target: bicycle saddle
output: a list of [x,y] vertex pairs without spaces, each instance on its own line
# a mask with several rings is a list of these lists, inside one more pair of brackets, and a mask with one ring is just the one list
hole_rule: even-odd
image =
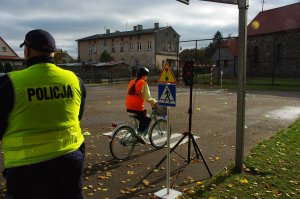
[[134,118],[138,117],[138,114],[134,113],[132,113],[128,112],[129,117],[134,117]]

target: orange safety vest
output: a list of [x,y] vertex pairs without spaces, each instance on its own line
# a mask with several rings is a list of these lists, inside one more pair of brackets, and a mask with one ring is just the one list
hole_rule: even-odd
[[[147,84],[145,80],[141,79],[135,83],[135,80],[131,80],[129,84],[128,85],[126,100],[126,108],[131,110],[142,111],[144,110],[144,100],[142,94],[142,89],[145,84]],[[130,88],[135,84],[135,94],[131,95],[129,93]]]

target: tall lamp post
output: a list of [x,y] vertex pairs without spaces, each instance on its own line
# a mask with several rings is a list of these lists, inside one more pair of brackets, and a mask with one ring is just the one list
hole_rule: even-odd
[[[236,127],[236,144],[235,171],[241,174],[243,166],[244,147],[245,113],[245,96],[246,74],[246,58],[247,52],[246,54],[247,44],[247,16],[249,4],[249,0],[200,0],[203,1],[208,1],[212,2],[229,4],[238,5],[239,13],[239,18],[238,51],[238,81],[237,100],[237,104]],[[188,5],[190,0],[176,0]]]

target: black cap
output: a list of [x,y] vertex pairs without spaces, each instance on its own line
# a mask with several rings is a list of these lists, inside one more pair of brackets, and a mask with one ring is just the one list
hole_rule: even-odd
[[48,32],[40,29],[36,29],[31,31],[26,34],[24,42],[21,45],[20,43],[20,48],[21,48],[25,45],[33,49],[41,51],[50,52],[54,52],[56,48],[55,41],[51,34]]

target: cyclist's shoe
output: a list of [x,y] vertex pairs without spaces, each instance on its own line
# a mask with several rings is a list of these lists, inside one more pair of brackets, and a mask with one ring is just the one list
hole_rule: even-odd
[[146,144],[146,142],[142,136],[138,135],[134,136],[136,137],[137,141],[143,144]]
[[144,131],[142,131],[138,130],[138,135],[145,136],[147,135],[149,128],[148,126]]

